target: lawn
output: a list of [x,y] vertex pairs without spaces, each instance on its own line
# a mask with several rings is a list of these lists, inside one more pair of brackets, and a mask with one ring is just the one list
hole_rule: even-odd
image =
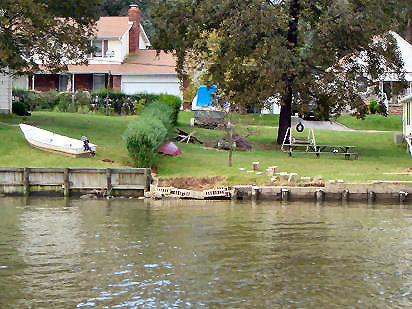
[[338,122],[350,128],[358,130],[368,130],[389,131],[397,131],[402,132],[402,115],[390,115],[386,117],[379,115],[368,115],[363,119],[358,119],[353,116],[341,116],[336,119]]
[[[393,132],[374,133],[360,132],[342,132],[321,130],[315,131],[317,144],[343,144],[356,146],[360,154],[359,160],[344,160],[342,156],[323,155],[318,159],[312,154],[298,154],[291,158],[286,154],[281,152],[275,142],[277,128],[264,126],[267,119],[248,115],[246,121],[263,121],[263,126],[254,125],[255,135],[248,138],[255,145],[251,152],[234,152],[232,169],[227,166],[227,152],[208,149],[198,144],[179,144],[183,152],[181,156],[175,157],[163,156],[157,171],[159,177],[166,178],[181,176],[226,176],[225,184],[268,184],[268,177],[244,172],[238,168],[251,169],[252,161],[259,161],[262,169],[276,164],[280,171],[297,173],[301,176],[311,176],[322,175],[324,180],[333,179],[342,179],[346,181],[387,180],[410,180],[411,176],[389,174],[385,173],[399,173],[412,166],[411,157],[407,154],[405,145],[394,145],[393,140]],[[135,116],[127,117],[48,112],[34,112],[32,117],[0,116],[0,166],[57,167],[126,167],[131,165],[121,136],[127,125]],[[76,138],[86,135],[91,141],[99,146],[95,158],[72,158],[49,153],[35,149],[28,145],[16,124],[23,121],[54,132]],[[223,132],[189,127],[190,112],[183,112],[179,114],[178,126],[186,131],[196,130],[195,135],[202,140],[212,141],[222,136]]]

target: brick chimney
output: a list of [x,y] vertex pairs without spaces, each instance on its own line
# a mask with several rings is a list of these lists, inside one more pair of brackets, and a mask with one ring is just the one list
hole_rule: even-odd
[[134,55],[139,48],[139,44],[140,26],[141,13],[137,5],[135,4],[131,4],[129,8],[128,13],[129,21],[133,22],[133,24],[129,32],[129,53]]

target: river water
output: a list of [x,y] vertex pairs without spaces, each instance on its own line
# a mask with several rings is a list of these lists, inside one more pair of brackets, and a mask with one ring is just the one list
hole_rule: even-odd
[[253,203],[176,201],[172,202],[151,202],[139,200],[84,200],[4,198],[0,200],[0,308],[134,308],[208,307],[263,308],[412,308],[412,207],[394,205],[286,203],[271,202]]

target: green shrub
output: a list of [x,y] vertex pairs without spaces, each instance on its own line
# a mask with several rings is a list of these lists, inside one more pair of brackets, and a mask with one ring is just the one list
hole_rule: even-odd
[[[57,98],[58,102],[57,107],[56,107],[58,111],[65,112],[69,111],[70,107],[71,104],[72,106],[72,92],[62,92],[58,94]],[[73,110],[72,107],[71,109]]]
[[123,135],[123,139],[126,145],[130,157],[137,167],[155,167],[159,159],[158,149],[162,143],[164,143],[167,134],[167,130],[159,119],[147,116],[145,117],[140,117],[130,123]]
[[377,112],[378,108],[378,104],[376,100],[372,99],[371,101],[370,99],[368,110],[369,108],[369,113],[372,114],[378,113]]
[[177,123],[178,114],[180,110],[182,103],[181,99],[177,96],[164,94],[161,94],[158,100],[163,102],[170,106],[173,110],[172,117],[172,124],[175,126]]
[[170,137],[174,126],[172,122],[173,109],[168,105],[165,103],[161,101],[156,101],[154,102],[144,109],[140,116],[142,118],[156,118],[160,120],[166,129],[169,137]]
[[75,104],[79,106],[77,107],[82,107],[89,106],[91,101],[90,93],[87,91],[77,91],[75,94]]
[[38,101],[34,109],[39,110],[53,110],[58,103],[58,92],[55,90],[49,90],[51,91],[41,93],[37,93]]
[[26,105],[22,102],[14,102],[12,105],[12,112],[17,115],[20,116],[25,116],[29,113],[27,113]]
[[35,91],[18,88],[13,88],[12,92],[13,98],[13,102],[20,102],[25,104],[26,108],[26,110],[30,110],[31,111],[35,109],[37,104],[38,104],[38,93]]

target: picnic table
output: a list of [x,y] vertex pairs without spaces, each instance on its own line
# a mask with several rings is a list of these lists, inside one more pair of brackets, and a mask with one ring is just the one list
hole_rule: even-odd
[[308,153],[315,154],[318,158],[322,152],[322,154],[326,154],[343,155],[345,159],[350,159],[352,155],[353,158],[358,159],[359,153],[355,151],[356,146],[348,145],[317,145],[315,139],[314,134],[312,129],[307,137],[297,136],[293,136],[289,127],[287,133],[290,134],[289,138],[285,139],[282,145],[281,149],[283,152],[287,152],[289,156],[292,156],[292,153]]
[[351,155],[357,160],[359,156],[359,153],[355,151],[356,146],[346,145],[314,145],[306,144],[300,142],[296,143],[286,144],[283,151],[288,153],[289,156],[292,156],[292,153],[310,153],[315,154],[318,158],[321,154],[325,154],[344,155],[344,159],[350,159]]

